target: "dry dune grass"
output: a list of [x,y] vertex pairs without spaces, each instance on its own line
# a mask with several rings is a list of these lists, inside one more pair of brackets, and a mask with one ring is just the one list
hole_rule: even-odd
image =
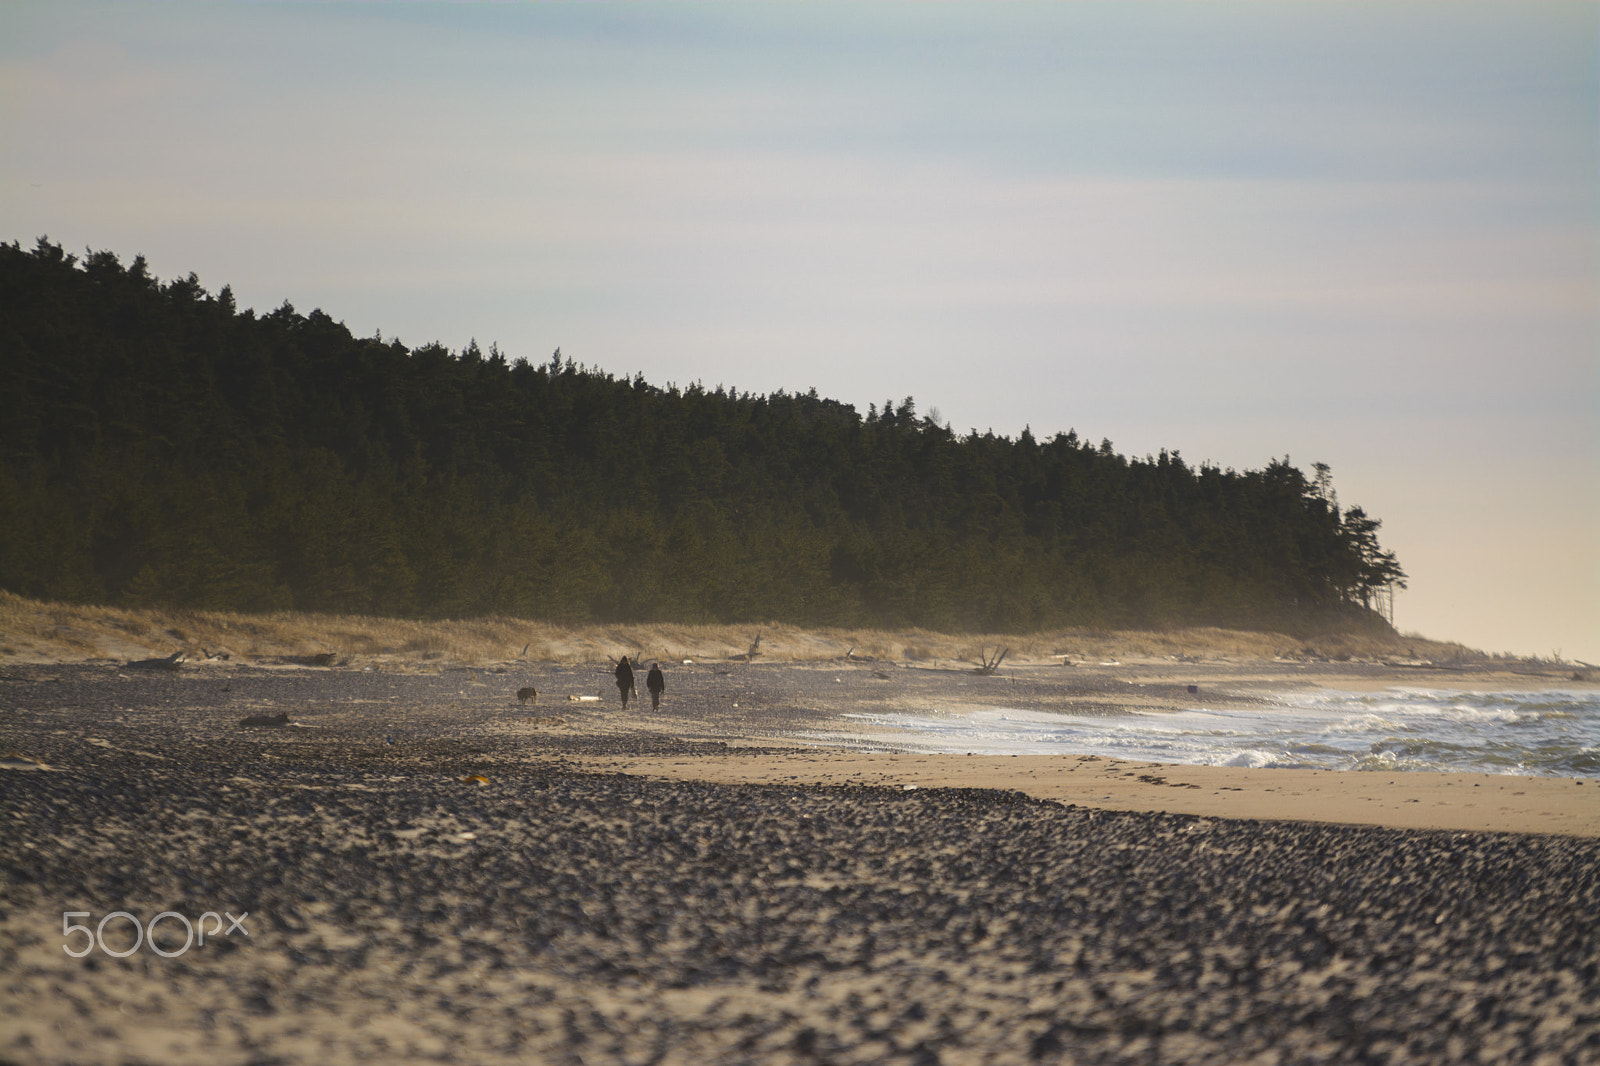
[[225,654],[232,659],[258,660],[317,655],[359,659],[472,664],[520,660],[571,663],[601,662],[627,654],[647,659],[729,660],[747,653],[758,635],[757,661],[825,661],[853,657],[878,660],[976,662],[984,655],[1008,647],[1007,663],[1164,659],[1182,656],[1250,660],[1282,658],[1400,658],[1458,662],[1486,658],[1481,652],[1417,637],[1386,638],[1341,633],[1307,641],[1279,634],[1205,628],[1136,631],[1077,628],[1026,634],[944,634],[925,630],[803,629],[788,625],[682,625],[668,624],[561,626],[509,617],[431,621],[286,612],[256,615],[152,608],[132,609],[41,602],[0,591],[0,660],[136,659],[182,652],[193,658]]

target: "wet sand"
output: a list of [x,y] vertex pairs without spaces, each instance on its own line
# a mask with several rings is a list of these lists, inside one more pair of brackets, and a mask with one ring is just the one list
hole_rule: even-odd
[[839,752],[822,749],[804,752],[704,755],[693,758],[602,758],[583,761],[584,768],[663,779],[766,784],[867,785],[899,789],[954,787],[1017,790],[1033,798],[1104,810],[1185,813],[1210,817],[1288,820],[1427,829],[1548,833],[1600,837],[1600,781],[1477,774],[1409,772],[1384,774],[1297,769],[1259,769],[1174,765],[1082,755],[983,756]]
[[[1012,701],[1164,704],[1190,676],[1239,700],[1271,685],[1328,683],[1303,671],[1186,664],[1177,674],[990,677],[845,664],[804,666],[680,665],[670,669],[667,703],[620,712],[603,666],[297,669],[207,665],[166,674],[89,663],[9,668],[0,686],[4,747],[26,758],[0,770],[7,839],[0,867],[0,1058],[12,1062],[317,1062],[410,1061],[616,1063],[1582,1062],[1600,1060],[1600,785],[1551,779],[1489,778],[1525,795],[1484,798],[1485,779],[1456,774],[1387,775],[1195,769],[1113,761],[817,752],[787,739],[862,701],[882,708],[920,697],[916,686],[1010,685]],[[124,958],[64,953],[63,911],[93,925],[111,911],[248,914],[247,930],[165,958],[144,944]],[[240,718],[286,711],[293,727],[242,729]],[[132,946],[123,918],[105,929],[112,951]],[[156,944],[176,953],[183,927],[168,919]],[[539,702],[519,704],[515,691],[532,683]],[[1359,804],[1347,825],[1335,802]]]

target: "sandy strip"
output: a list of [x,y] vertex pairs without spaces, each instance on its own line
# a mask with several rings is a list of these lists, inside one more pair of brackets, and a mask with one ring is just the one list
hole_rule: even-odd
[[867,754],[820,750],[808,753],[707,755],[690,758],[609,758],[584,760],[583,768],[660,779],[714,782],[884,786],[905,788],[968,787],[1018,790],[1036,798],[1106,810],[1179,813],[1242,819],[1279,819],[1408,828],[1521,832],[1600,837],[1600,782],[1565,778],[1538,778],[1466,773],[1394,773],[1194,766],[1120,760],[1094,756],[903,754]]

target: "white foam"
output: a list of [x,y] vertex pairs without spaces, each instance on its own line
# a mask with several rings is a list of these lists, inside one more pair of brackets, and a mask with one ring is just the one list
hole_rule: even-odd
[[1396,687],[1382,692],[1297,692],[1274,697],[1269,705],[1088,716],[1004,707],[977,707],[904,714],[858,712],[844,715],[869,733],[806,733],[808,739],[851,746],[873,743],[914,751],[991,754],[1091,754],[1183,764],[1246,766],[1316,766],[1333,769],[1446,769],[1600,777],[1595,753],[1600,742],[1600,696],[1592,692],[1470,693]]

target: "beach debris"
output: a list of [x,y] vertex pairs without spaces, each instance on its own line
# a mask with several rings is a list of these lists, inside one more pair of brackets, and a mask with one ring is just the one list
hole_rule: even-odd
[[880,670],[873,670],[873,676],[878,679],[885,680],[890,680],[890,675]]
[[733,661],[752,661],[761,654],[759,648],[761,641],[761,633],[759,630],[754,637],[746,652],[732,657]]
[[456,834],[455,839],[463,841],[471,841],[477,839],[477,834],[469,831]]
[[0,768],[23,770],[51,770],[49,766],[41,761],[15,752],[9,752],[0,757]]
[[131,661],[126,664],[126,668],[143,669],[178,670],[183,657],[183,651],[178,651],[167,657]]
[[982,676],[992,676],[998,669],[1003,660],[1009,652],[1009,647],[1002,649],[997,649],[996,653],[992,658],[980,647],[980,653],[981,665],[975,668],[974,672]]
[[286,727],[291,724],[288,713],[282,712],[276,715],[254,715],[242,719],[239,724],[243,727],[254,727],[277,728]]
[[598,702],[602,700],[601,695],[569,695],[568,700],[574,702]]
[[520,702],[525,703],[531,701],[537,702],[538,693],[535,687],[531,686],[526,686],[518,690],[516,695]]
[[461,778],[460,782],[464,784],[476,784],[480,786],[486,786],[490,784],[489,779],[482,775],[474,774]]
[[1193,695],[1199,694],[1199,687],[1195,684],[1187,685],[1187,693]]

